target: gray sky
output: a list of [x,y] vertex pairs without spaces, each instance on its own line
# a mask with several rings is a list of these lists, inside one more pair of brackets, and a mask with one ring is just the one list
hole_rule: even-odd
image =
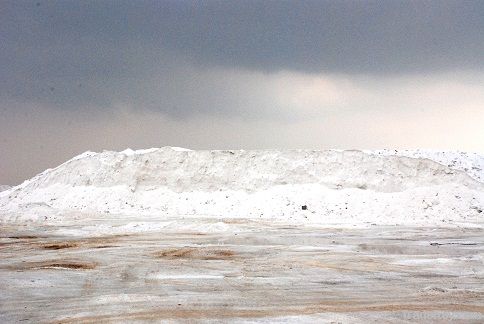
[[257,148],[410,148],[457,149],[484,152],[484,1],[139,1],[4,1],[0,5],[0,184],[15,184],[86,150],[142,148],[170,145],[196,149]]

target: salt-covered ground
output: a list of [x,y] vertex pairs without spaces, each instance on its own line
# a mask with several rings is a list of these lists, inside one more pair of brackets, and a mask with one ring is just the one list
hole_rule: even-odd
[[[482,323],[484,319],[484,236],[480,229],[398,227],[377,226],[364,229],[333,228],[305,226],[297,227],[247,219],[169,219],[164,222],[142,219],[122,220],[110,219],[88,220],[89,226],[76,222],[60,226],[2,226],[0,242],[0,323],[30,322],[34,323],[166,322],[283,322],[306,323],[323,322],[362,323],[373,322],[421,323],[441,322]],[[106,224],[117,228],[117,234],[102,234]],[[136,221],[144,230],[136,231]],[[94,231],[91,226],[99,227],[101,231]]]
[[456,152],[407,151],[193,151],[169,147],[160,149],[101,153],[87,152],[0,194],[0,322],[142,322],[146,321],[201,322],[394,322],[445,322],[480,323],[484,321],[484,159],[481,155]]

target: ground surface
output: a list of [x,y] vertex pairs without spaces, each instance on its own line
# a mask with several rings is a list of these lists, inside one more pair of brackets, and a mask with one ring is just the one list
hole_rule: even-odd
[[89,225],[65,224],[61,227],[32,225],[18,226],[3,226],[0,233],[0,322],[125,322],[142,321],[251,322],[256,321],[279,322],[413,322],[448,322],[479,323],[484,321],[484,234],[482,229],[448,228],[371,227],[364,229],[308,227],[300,227],[243,220],[199,219],[195,228],[192,219],[137,223],[116,220],[90,221]]

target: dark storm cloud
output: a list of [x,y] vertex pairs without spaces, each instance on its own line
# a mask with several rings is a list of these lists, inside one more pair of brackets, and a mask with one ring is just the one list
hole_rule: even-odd
[[194,72],[186,76],[179,71],[187,65],[209,69],[219,67],[269,72],[292,70],[307,73],[337,73],[378,75],[438,72],[484,68],[484,1],[474,1],[261,1],[36,1],[4,1],[0,14],[0,60],[2,64],[0,78],[1,99],[43,104],[71,109],[82,107],[108,108],[117,103],[125,103],[183,116],[197,109],[201,112],[238,113],[228,99],[220,103],[215,99],[205,102],[205,98],[187,98],[191,92],[205,91],[209,99],[217,94],[216,89],[208,89]]
[[406,148],[425,147],[484,151],[482,126],[484,118],[484,1],[340,1],[167,1],[99,0],[93,1],[1,0],[0,5],[0,184],[16,184],[85,150],[122,149],[169,145],[208,149],[235,148]]
[[[85,63],[78,56],[94,56],[95,61],[87,67],[100,72],[109,72],[103,61],[106,46],[122,51],[134,45],[156,49],[173,49],[202,63],[223,64],[261,69],[300,69],[305,71],[368,72],[402,72],[424,69],[442,69],[482,66],[482,51],[484,47],[484,3],[480,1],[205,1],[153,1],[44,1],[36,2],[12,2],[4,6],[2,17],[3,32],[9,46],[8,52],[17,52],[23,49],[40,49],[50,46],[75,49],[77,54],[73,59],[78,63]],[[121,55],[113,58],[114,63],[123,64]],[[65,56],[76,53],[67,52]]]

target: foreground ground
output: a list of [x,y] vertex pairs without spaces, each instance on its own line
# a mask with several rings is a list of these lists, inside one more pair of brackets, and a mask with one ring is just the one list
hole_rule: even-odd
[[89,225],[67,224],[63,226],[2,226],[0,234],[0,322],[104,322],[163,321],[316,322],[367,322],[376,320],[380,322],[484,322],[484,234],[481,229],[461,228],[414,228],[370,226],[366,229],[343,229],[278,225],[245,220],[197,219],[195,227],[192,219],[153,222],[90,221]]

